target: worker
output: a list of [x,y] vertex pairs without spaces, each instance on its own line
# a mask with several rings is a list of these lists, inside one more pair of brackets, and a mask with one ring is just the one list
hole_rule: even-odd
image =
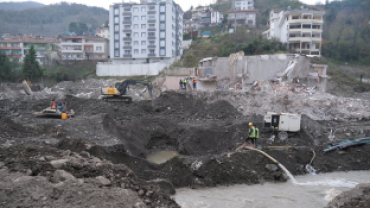
[[183,83],[182,79],[180,79],[179,84],[179,89],[181,90],[183,87]]
[[55,99],[52,99],[51,104],[51,109],[56,109],[56,104]]
[[63,101],[59,101],[57,105],[57,109],[64,113],[65,113],[65,103]]
[[255,127],[254,127],[252,122],[249,122],[249,129],[248,136],[245,141],[243,145],[244,146],[246,146],[249,140],[250,141],[251,141],[252,144],[251,145],[254,149],[254,146],[256,138],[256,131]]
[[[254,124],[253,127],[254,125],[255,131],[255,142],[257,141],[258,138],[259,140],[259,134],[260,132],[258,127]],[[255,146],[256,144],[256,143],[254,143]]]
[[186,77],[183,82],[184,88],[186,91],[186,86],[187,82]]
[[197,81],[194,77],[192,83],[193,81],[193,89],[197,89],[196,88]]

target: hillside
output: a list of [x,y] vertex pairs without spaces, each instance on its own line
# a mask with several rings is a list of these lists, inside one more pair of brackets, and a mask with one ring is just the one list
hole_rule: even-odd
[[17,34],[28,34],[48,36],[54,37],[63,31],[68,30],[68,26],[71,21],[74,21],[86,23],[90,28],[94,29],[107,21],[109,16],[109,12],[102,8],[88,6],[80,4],[71,4],[63,2],[58,4],[50,5],[39,8],[35,8],[18,11],[0,10],[0,34],[4,33]]
[[45,6],[46,5],[36,2],[30,1],[26,1],[24,2],[0,2],[0,10],[8,10],[21,11],[25,9],[36,8]]

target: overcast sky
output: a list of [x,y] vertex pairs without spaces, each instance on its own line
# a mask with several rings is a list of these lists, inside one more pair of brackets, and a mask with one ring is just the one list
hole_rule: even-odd
[[[123,2],[119,0],[63,0],[63,1],[71,3],[76,3],[85,4],[89,6],[95,6],[102,7],[106,9],[108,9],[110,4],[114,3]],[[215,2],[215,0],[175,0],[176,3],[179,3],[183,10],[185,11],[189,9],[191,5],[196,6],[209,4]],[[61,0],[36,0],[34,1],[39,2],[45,4],[53,4],[61,2]],[[299,0],[307,4],[315,4],[318,2],[322,2],[323,4],[326,0]],[[13,2],[20,2],[25,1],[27,0],[13,0]],[[10,0],[0,0],[0,2],[7,2]],[[140,0],[130,0],[135,2],[140,2]],[[125,0],[123,1],[128,2],[129,0]]]

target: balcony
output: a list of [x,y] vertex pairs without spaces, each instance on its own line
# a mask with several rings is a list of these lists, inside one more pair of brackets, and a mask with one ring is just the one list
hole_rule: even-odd
[[123,29],[122,32],[130,32],[131,34],[132,30],[130,29]]
[[130,12],[123,12],[122,15],[127,16],[131,16],[132,13]]
[[157,46],[155,45],[148,45],[148,48],[155,48]]
[[122,23],[125,24],[132,24],[132,21],[130,20],[123,20]]
[[132,54],[124,54],[123,57],[130,58],[132,57]]
[[156,28],[154,27],[150,27],[149,26],[148,31],[156,31]]
[[123,37],[123,41],[132,41],[132,38],[130,37]]
[[81,42],[76,43],[78,42],[62,42],[61,45],[68,45],[73,46],[77,46],[77,45],[81,46],[84,44]]
[[81,49],[62,49],[62,53],[83,53],[83,50]]
[[151,23],[155,23],[157,21],[154,19],[150,19],[146,22]]
[[157,12],[155,11],[149,11],[147,12],[148,16],[150,14],[155,14]]
[[322,30],[320,29],[303,28],[293,28],[288,30],[290,31],[288,32],[308,32],[312,31],[313,32],[317,32],[322,33]]
[[84,50],[85,53],[94,53],[94,50]]
[[149,52],[148,57],[155,57],[157,55],[154,53],[150,53]]
[[321,42],[322,38],[318,37],[290,37],[288,38],[289,42]]
[[132,49],[132,46],[130,45],[125,45],[124,44],[123,49]]
[[289,19],[289,21],[287,22],[292,23],[312,23],[323,24],[323,20],[317,19]]
[[154,36],[148,36],[148,39],[156,39],[156,37]]

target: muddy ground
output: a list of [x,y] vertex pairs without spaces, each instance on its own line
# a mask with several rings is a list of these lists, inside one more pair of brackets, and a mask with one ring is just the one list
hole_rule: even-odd
[[[370,121],[366,118],[357,119],[350,116],[344,119],[316,120],[302,114],[301,131],[290,135],[287,140],[271,139],[272,133],[263,128],[262,115],[237,109],[227,100],[208,101],[190,93],[166,92],[153,101],[137,101],[130,103],[104,102],[97,99],[86,99],[71,95],[58,95],[66,98],[69,108],[77,112],[74,118],[66,120],[47,118],[36,118],[30,113],[44,109],[56,95],[45,95],[35,99],[16,98],[0,100],[0,141],[3,147],[0,154],[1,174],[12,179],[2,179],[0,190],[5,196],[17,198],[14,202],[6,199],[0,200],[10,208],[29,201],[38,206],[54,203],[61,207],[66,199],[87,207],[91,205],[78,200],[75,193],[90,189],[91,196],[95,194],[112,198],[115,203],[128,203],[127,207],[153,207],[157,206],[174,207],[178,206],[167,196],[174,193],[174,188],[189,186],[195,188],[241,183],[252,184],[269,182],[284,182],[288,177],[272,162],[257,152],[246,150],[235,152],[236,148],[242,144],[248,130],[247,123],[253,121],[261,130],[261,137],[256,144],[284,165],[295,175],[306,174],[305,165],[313,161],[312,166],[319,172],[323,172],[370,169],[370,145],[352,147],[346,150],[323,153],[328,144],[350,139],[370,137]],[[148,154],[163,150],[176,150],[181,154],[163,164],[152,164],[145,159]],[[39,183],[43,183],[43,194],[37,199],[18,197],[30,192]],[[74,177],[70,180],[66,180],[61,184],[53,182],[56,170],[63,170]],[[55,168],[49,163],[61,159],[66,159],[62,165]],[[53,197],[54,189],[65,190],[59,197]],[[127,196],[122,199],[116,198],[117,192],[122,193],[122,189]],[[122,206],[118,204],[96,204],[95,207],[114,206]],[[109,185],[102,185],[100,176],[110,181]],[[327,139],[332,130],[335,135],[335,139]],[[26,177],[25,182],[21,178],[21,183],[13,182],[20,177]],[[69,183],[75,184],[76,188],[67,190]],[[25,184],[31,188],[26,190],[20,189]],[[10,187],[15,187],[13,192],[6,192]],[[289,146],[276,149],[270,146]],[[71,151],[70,155],[65,156],[66,152]],[[74,164],[77,159],[80,164]]]
[[326,207],[327,208],[343,208],[366,207],[370,207],[370,184],[361,184],[359,185],[358,185],[354,188],[339,195],[330,202]]

